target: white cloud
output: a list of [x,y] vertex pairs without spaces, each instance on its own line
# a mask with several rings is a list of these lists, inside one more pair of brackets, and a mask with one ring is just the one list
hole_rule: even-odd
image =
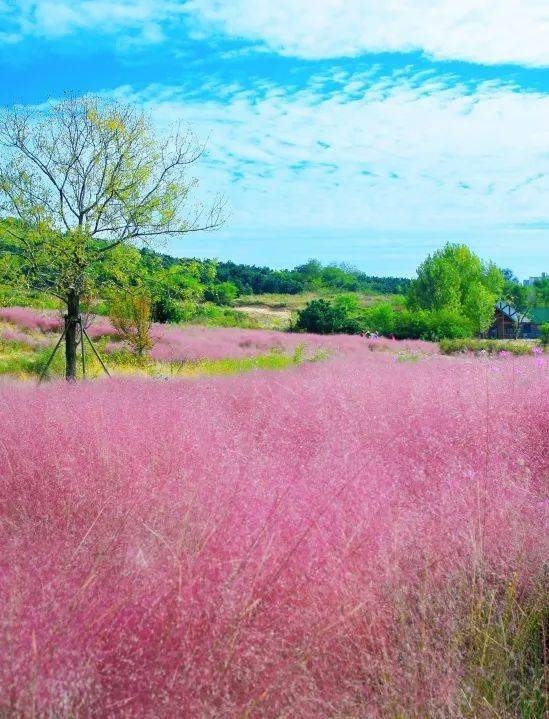
[[8,4],[0,5],[0,22],[3,21],[4,26],[10,23],[13,37],[21,39],[26,35],[33,35],[49,37],[60,37],[82,30],[86,30],[108,34],[124,33],[130,31],[138,32],[144,42],[159,42],[164,39],[162,24],[178,17],[183,13],[183,6],[176,1],[162,0],[114,0],[110,2],[103,0],[15,0]]
[[190,0],[185,7],[193,18],[205,28],[215,28],[229,35],[266,43],[271,49],[286,55],[312,59],[359,55],[368,52],[420,50],[437,59],[454,59],[488,64],[513,63],[535,66],[549,66],[549,2],[545,0],[247,0]]
[[537,93],[520,93],[514,87],[485,83],[473,90],[453,83],[452,79],[399,74],[374,81],[371,76],[338,74],[332,91],[319,91],[326,78],[313,78],[309,86],[289,94],[276,86],[242,89],[234,86],[229,96],[224,87],[219,98],[198,100],[170,88],[153,88],[136,96],[124,88],[119,94],[145,104],[162,126],[180,120],[190,121],[202,136],[210,135],[208,164],[203,177],[204,186],[227,192],[234,211],[232,231],[253,227],[258,235],[275,230],[287,233],[397,231],[453,231],[476,228],[494,229],[547,220],[546,196],[549,189],[549,155],[546,144],[546,120],[549,115],[549,96]]
[[167,37],[169,28],[184,16],[188,19],[185,36],[204,39],[216,32],[252,41],[256,50],[266,47],[285,55],[311,59],[357,56],[371,52],[416,50],[438,59],[455,59],[487,64],[514,63],[529,66],[549,67],[549,2],[545,0],[184,0],[35,0],[0,0],[0,35],[11,43],[27,35],[60,36],[86,29],[107,34],[131,32],[141,33],[146,41],[157,42]]

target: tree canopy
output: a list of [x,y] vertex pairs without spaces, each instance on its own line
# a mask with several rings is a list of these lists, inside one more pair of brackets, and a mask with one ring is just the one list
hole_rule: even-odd
[[410,309],[437,310],[451,310],[460,312],[469,319],[477,333],[485,332],[489,327],[493,319],[495,302],[501,297],[504,285],[503,273],[492,263],[485,263],[465,245],[448,243],[445,247],[428,256],[426,260],[418,267],[416,280],[412,281],[408,295]]

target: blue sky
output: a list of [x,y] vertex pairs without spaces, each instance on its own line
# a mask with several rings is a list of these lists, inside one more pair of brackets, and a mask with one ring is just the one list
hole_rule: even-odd
[[162,132],[176,122],[188,122],[199,136],[208,138],[208,154],[196,169],[203,199],[220,192],[227,196],[232,214],[222,231],[172,242],[168,249],[179,255],[207,256],[277,266],[292,266],[313,256],[325,261],[348,261],[373,274],[411,275],[425,255],[448,241],[465,241],[484,257],[513,268],[522,277],[537,274],[549,265],[549,2],[542,0],[427,0],[202,0],[0,0],[0,102],[36,104],[69,91],[99,93],[142,104]]

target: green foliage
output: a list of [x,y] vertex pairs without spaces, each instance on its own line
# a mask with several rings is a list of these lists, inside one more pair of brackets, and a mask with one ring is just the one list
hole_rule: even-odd
[[150,335],[152,320],[151,298],[145,291],[119,293],[112,298],[109,307],[109,318],[120,336],[134,352],[138,358],[143,358],[154,345]]
[[72,292],[82,297],[92,290],[94,275],[100,275],[104,253],[132,240],[188,230],[180,209],[189,189],[182,172],[185,159],[192,159],[192,148],[186,148],[184,140],[175,137],[174,158],[167,157],[148,120],[133,108],[91,97],[70,98],[52,106],[45,115],[38,112],[32,117],[16,109],[4,112],[0,130],[5,151],[0,169],[0,191],[5,205],[17,219],[7,219],[4,225],[12,246],[12,254],[21,261],[23,273],[27,282],[65,298]]
[[297,318],[293,328],[296,331],[301,331],[319,334],[325,334],[344,333],[353,334],[360,331],[360,326],[357,320],[348,314],[344,307],[336,305],[322,299],[310,301],[303,310],[299,310]]
[[543,347],[546,348],[549,344],[549,323],[545,323],[541,325],[540,330],[540,341]]
[[355,291],[385,294],[406,293],[410,282],[407,278],[383,278],[370,276],[353,267],[343,264],[334,264],[323,266],[317,259],[312,259],[292,270],[273,270],[267,267],[260,267],[224,262],[217,263],[217,273],[220,281],[230,281],[236,285],[240,294],[297,294],[307,291],[329,290],[338,291]]
[[396,314],[392,305],[388,303],[378,303],[362,311],[362,329],[378,333],[382,335],[389,336],[393,334],[395,329]]
[[362,311],[361,322],[363,328],[387,336],[393,335],[399,339],[421,339],[431,341],[436,341],[441,338],[464,337],[470,336],[472,329],[470,320],[459,312],[451,309],[427,310],[411,310],[407,309],[397,310],[391,305],[387,303],[379,303]]
[[492,340],[467,338],[469,339],[444,339],[439,342],[440,349],[443,354],[454,354],[464,352],[479,353],[481,352],[493,355],[502,352],[507,352],[518,356],[531,354],[533,345],[524,341],[511,340],[507,341],[501,340]]
[[212,284],[206,287],[204,294],[205,299],[219,305],[230,305],[236,298],[238,294],[238,288],[234,283],[227,281],[216,284]]
[[493,319],[495,302],[501,297],[504,287],[504,278],[502,273],[493,263],[485,264],[465,245],[453,244],[449,243],[442,249],[429,256],[418,268],[417,277],[411,284],[408,296],[409,307],[414,310],[428,310],[432,311],[447,310],[458,312],[468,318],[471,324],[471,330],[476,333],[482,333],[488,329]]
[[494,306],[498,296],[480,282],[473,282],[466,292],[462,308],[463,313],[470,321],[474,333],[478,335],[487,332],[492,323],[494,315]]
[[534,282],[533,288],[534,292],[533,305],[541,307],[549,307],[549,277],[545,276]]
[[332,302],[334,307],[342,311],[347,315],[357,315],[362,309],[356,294],[340,294],[335,297]]
[[177,323],[183,321],[184,314],[180,304],[174,300],[168,295],[166,294],[152,302],[152,318],[154,322],[163,323]]
[[427,310],[405,310],[395,313],[393,335],[399,339],[421,339],[429,341],[437,341],[443,338],[461,338],[470,336],[472,332],[471,321],[459,312],[451,309]]
[[342,295],[329,302],[322,299],[310,301],[305,308],[298,311],[298,317],[293,329],[299,331],[307,331],[321,334],[342,333],[355,334],[361,331],[377,332],[381,335],[389,336],[393,335],[399,339],[420,339],[434,341],[444,338],[461,338],[470,336],[473,330],[471,321],[461,313],[453,309],[425,310],[396,310],[390,303],[379,303],[367,308],[361,308],[355,296]]

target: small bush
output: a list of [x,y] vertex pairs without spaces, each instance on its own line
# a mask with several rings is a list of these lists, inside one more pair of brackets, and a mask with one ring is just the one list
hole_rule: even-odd
[[138,358],[143,358],[152,348],[154,344],[150,334],[152,322],[151,313],[151,301],[149,296],[145,293],[126,294],[113,298],[110,305],[109,314],[110,321],[119,335],[132,349]]
[[348,315],[345,307],[340,305],[332,304],[324,299],[318,299],[310,301],[303,310],[298,310],[298,316],[293,329],[297,331],[309,332],[317,334],[356,334],[360,331],[361,327],[359,320]]
[[238,295],[238,288],[233,282],[224,282],[217,284],[208,286],[204,293],[204,298],[207,300],[212,302],[217,305],[230,305],[235,300]]
[[450,309],[430,310],[406,310],[395,313],[394,334],[398,339],[419,339],[431,341],[437,341],[443,339],[454,339],[470,337],[473,333],[470,321],[460,313]]
[[371,331],[377,332],[382,335],[387,336],[393,334],[395,327],[395,313],[393,307],[388,303],[383,302],[376,304],[371,307],[364,310],[362,314],[364,329]]
[[468,338],[470,339],[444,339],[439,342],[440,351],[444,354],[453,354],[465,352],[478,353],[482,352],[493,355],[503,352],[507,352],[519,356],[531,354],[533,350],[532,344],[526,342],[514,341],[491,340],[483,339],[483,340]]
[[540,330],[540,340],[541,344],[544,348],[548,346],[549,344],[549,323],[545,323],[541,325]]
[[153,321],[164,324],[167,323],[177,323],[183,321],[184,314],[181,305],[168,296],[164,296],[154,302],[152,306],[152,317]]

